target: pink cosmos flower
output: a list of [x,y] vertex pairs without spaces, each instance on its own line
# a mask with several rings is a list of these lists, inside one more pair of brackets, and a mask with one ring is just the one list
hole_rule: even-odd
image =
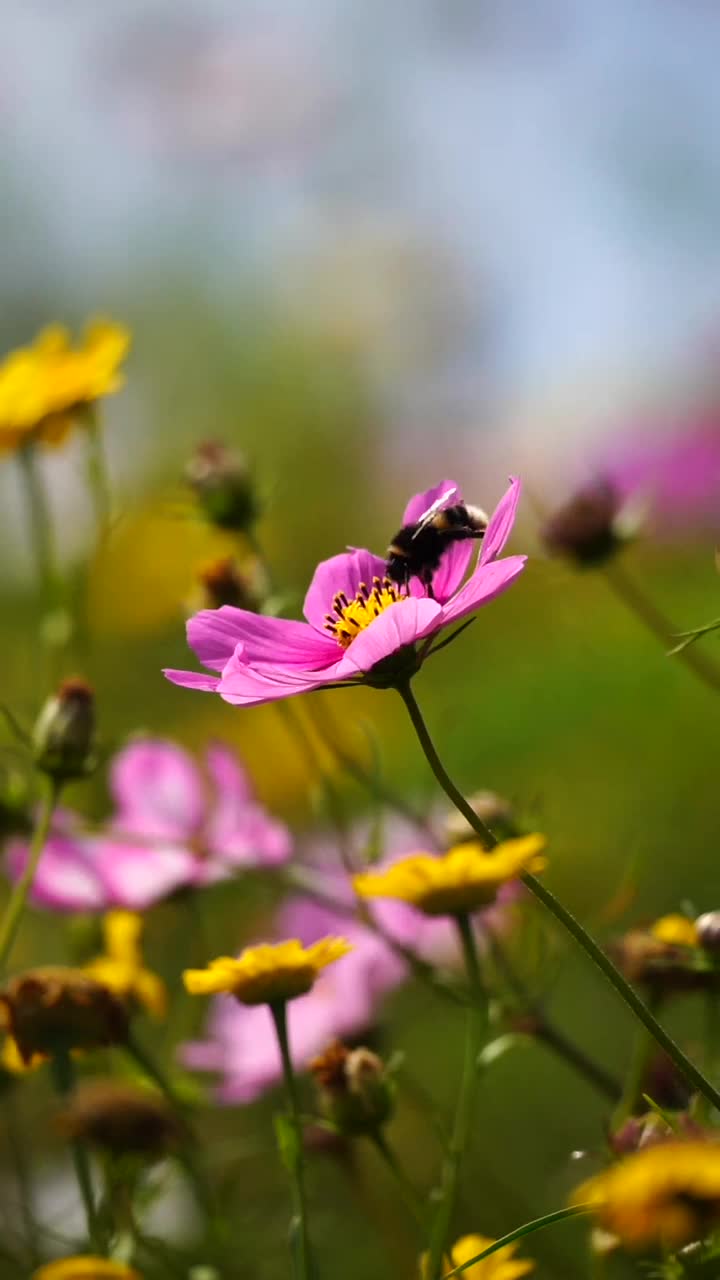
[[717,529],[720,523],[720,420],[708,414],[680,431],[676,426],[668,431],[657,425],[643,433],[635,432],[609,443],[601,464],[603,472],[622,502],[635,499],[644,504],[660,533]]
[[[32,902],[57,911],[96,911],[118,906],[141,911],[181,887],[199,887],[227,877],[241,868],[278,865],[290,858],[291,839],[288,829],[258,805],[246,774],[231,751],[215,743],[207,749],[202,766],[177,744],[150,739],[130,744],[115,757],[110,774],[110,791],[116,807],[104,831],[93,835],[83,831],[79,819],[65,811],[57,814],[34,880]],[[28,848],[25,842],[13,841],[6,852],[10,876],[17,879],[26,864]]]
[[[366,550],[350,550],[318,565],[304,602],[305,622],[263,616],[229,606],[198,613],[188,623],[188,641],[204,666],[218,675],[166,669],[167,678],[181,686],[219,693],[227,702],[238,705],[255,705],[334,684],[359,683],[387,685],[416,671],[438,633],[465,618],[503,592],[523,570],[526,556],[499,558],[512,529],[520,493],[520,482],[514,478],[489,522],[474,568],[466,579],[473,552],[472,541],[456,541],[445,551],[433,579],[434,599],[415,578],[407,595],[387,579],[385,561]],[[402,523],[413,523],[436,501],[449,492],[445,505],[462,500],[459,487],[446,480],[409,501]],[[415,649],[419,641],[427,642],[419,651]]]
[[[277,918],[277,937],[298,937],[306,946],[339,929],[355,948],[345,958],[343,965],[331,966],[321,973],[309,994],[290,1002],[287,1009],[290,1049],[295,1069],[302,1070],[332,1039],[358,1036],[368,1030],[375,1020],[378,1001],[405,977],[406,968],[402,960],[369,929],[305,898],[290,899]],[[217,1073],[221,1078],[216,1091],[218,1100],[228,1104],[250,1102],[281,1080],[282,1068],[275,1032],[268,1009],[263,1006],[245,1006],[223,995],[212,1001],[206,1039],[181,1046],[180,1058],[189,1069]]]

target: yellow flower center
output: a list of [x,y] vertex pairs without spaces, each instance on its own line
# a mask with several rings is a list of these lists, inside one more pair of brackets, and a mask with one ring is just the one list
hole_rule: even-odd
[[381,579],[375,576],[370,589],[365,583],[360,583],[356,597],[349,602],[345,592],[338,592],[333,601],[333,613],[326,615],[326,628],[334,637],[343,649],[347,649],[360,632],[367,628],[383,611],[400,600],[406,598],[388,578]]

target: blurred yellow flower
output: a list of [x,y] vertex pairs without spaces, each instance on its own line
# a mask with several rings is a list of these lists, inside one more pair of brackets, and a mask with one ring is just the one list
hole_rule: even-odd
[[197,995],[229,993],[245,1004],[277,1003],[303,995],[311,989],[320,971],[349,952],[353,947],[342,938],[326,937],[306,948],[296,939],[276,944],[264,944],[244,950],[239,958],[221,957],[212,961],[205,970],[186,970],[183,977],[188,992]]
[[103,931],[106,953],[97,957],[84,966],[84,972],[126,1001],[135,1001],[156,1018],[164,1017],[167,1005],[167,994],[165,985],[158,975],[144,967],[140,943],[143,926],[142,918],[136,914],[122,909],[107,913],[103,920]]
[[11,1075],[24,1075],[35,1070],[48,1060],[46,1054],[33,1054],[27,1063],[22,1057],[16,1041],[12,1035],[6,1035],[0,1053],[0,1068]]
[[700,1141],[668,1141],[644,1148],[582,1184],[572,1197],[574,1203],[590,1203],[601,1228],[632,1248],[656,1244],[668,1248],[675,1248],[705,1236],[720,1222],[720,1144]]
[[[201,568],[210,561],[235,556],[237,552],[237,535],[219,530],[194,515],[187,504],[181,505],[175,500],[159,498],[123,514],[102,544],[92,564],[89,588],[89,614],[93,629],[110,635],[145,634],[178,622],[185,614]],[[123,591],[116,590],[120,580],[123,584]]]
[[502,842],[490,853],[485,852],[479,842],[471,841],[455,846],[442,856],[419,854],[403,858],[385,870],[360,874],[354,878],[355,891],[363,898],[382,897],[397,899],[410,903],[428,915],[453,915],[475,911],[493,901],[499,888],[507,881],[518,878],[524,871],[541,872],[548,864],[543,852],[547,839],[538,833]]
[[[517,1280],[535,1270],[535,1263],[531,1260],[516,1259],[513,1255],[519,1246],[514,1243],[496,1251],[486,1259],[471,1266],[460,1274],[468,1280]],[[452,1257],[445,1260],[444,1268],[449,1271],[468,1262],[493,1244],[494,1239],[475,1234],[461,1237],[452,1247]],[[426,1280],[428,1274],[426,1257],[424,1256],[421,1269],[422,1280]]]
[[96,1256],[83,1255],[59,1260],[47,1264],[32,1273],[31,1280],[142,1280],[140,1273],[127,1265]]
[[694,947],[699,946],[699,939],[697,927],[694,921],[679,913],[672,913],[659,918],[652,926],[650,932],[655,939],[668,945]]
[[111,321],[98,319],[86,327],[82,345],[72,346],[69,332],[61,326],[51,326],[41,332],[30,346],[11,352],[0,365],[0,451],[11,451],[32,440],[54,445],[63,442],[79,413],[99,399],[118,390],[123,382],[120,366],[130,345],[130,334],[125,328]]

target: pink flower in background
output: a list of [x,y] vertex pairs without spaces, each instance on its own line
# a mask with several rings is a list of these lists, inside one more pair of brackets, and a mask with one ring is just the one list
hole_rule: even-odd
[[[89,834],[82,831],[80,820],[65,812],[56,817],[53,830],[40,861],[33,887],[32,902],[58,911],[103,910],[115,905],[141,911],[181,887],[198,887],[226,878],[242,868],[279,865],[291,856],[290,832],[257,803],[247,776],[231,751],[215,743],[207,749],[202,767],[180,746],[161,740],[146,740],[130,744],[115,757],[110,774],[110,791],[116,805],[104,832]],[[13,879],[22,873],[27,857],[27,844],[13,840],[7,851],[7,866]]]
[[645,500],[658,530],[720,528],[720,420],[708,416],[699,420],[688,429],[667,432],[660,429],[627,435],[618,441],[609,443],[602,466],[602,470],[622,501],[637,497],[639,501]]
[[[514,479],[491,518],[471,575],[464,580],[474,550],[471,541],[453,543],[445,553],[433,580],[434,598],[430,598],[415,579],[407,596],[386,578],[386,562],[366,550],[353,550],[322,562],[317,568],[304,602],[305,622],[263,616],[230,606],[199,612],[188,624],[188,641],[204,666],[218,675],[166,670],[167,678],[181,686],[216,692],[233,705],[255,705],[336,683],[393,682],[386,662],[403,651],[414,663],[416,642],[431,639],[445,628],[468,616],[503,592],[524,569],[525,556],[499,558],[512,529],[520,493],[520,482]],[[461,501],[460,490],[450,481],[445,481],[412,499],[405,511],[404,523],[413,522],[447,490],[453,491],[447,503]]]
[[[382,936],[353,918],[356,899],[348,878],[335,864],[330,838],[315,839],[313,865],[308,867],[314,891],[339,904],[339,910],[302,895],[289,900],[279,913],[274,932],[278,938],[296,937],[306,946],[329,934],[340,934],[354,944],[343,964],[322,971],[311,992],[287,1005],[291,1051],[295,1068],[301,1070],[335,1038],[356,1040],[375,1025],[382,999],[411,976],[407,962]],[[281,1081],[282,1071],[276,1037],[266,1008],[244,1005],[221,996],[212,1001],[205,1039],[183,1045],[179,1055],[187,1068],[220,1076],[216,1096],[226,1104],[250,1102]],[[383,934],[429,963],[461,967],[461,953],[453,922],[446,918],[431,919],[407,904],[389,899],[366,904]],[[390,817],[386,842],[392,853],[389,862],[409,852],[428,848],[428,836],[408,823]],[[477,915],[474,922],[481,946],[485,926],[502,933],[510,918],[509,910],[518,900],[517,886],[504,886],[495,904]],[[361,825],[356,831],[358,848],[368,841]]]
[[[296,937],[306,946],[338,929],[354,945],[343,964],[323,970],[308,994],[289,1003],[287,1011],[291,1053],[295,1067],[300,1071],[334,1038],[356,1037],[369,1029],[376,1019],[377,1005],[384,995],[402,981],[407,971],[403,961],[370,930],[340,914],[304,898],[290,900],[280,911],[275,932],[278,938]],[[191,1069],[216,1073],[222,1078],[217,1088],[218,1100],[230,1104],[251,1101],[280,1081],[282,1070],[276,1037],[268,1008],[261,1006],[246,1006],[222,996],[212,1001],[206,1039],[181,1046],[181,1061]]]

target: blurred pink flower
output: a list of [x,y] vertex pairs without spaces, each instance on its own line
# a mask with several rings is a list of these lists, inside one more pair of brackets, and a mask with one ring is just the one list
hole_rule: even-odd
[[[335,1038],[355,1040],[374,1027],[382,998],[409,977],[409,965],[382,935],[352,918],[356,900],[348,877],[330,861],[332,846],[329,837],[314,840],[312,865],[308,867],[314,891],[328,897],[328,906],[302,894],[290,899],[280,911],[273,931],[278,938],[297,937],[305,946],[338,932],[354,945],[343,964],[323,970],[309,994],[289,1003],[287,1011],[291,1052],[295,1068],[300,1071]],[[282,1069],[274,1029],[267,1010],[260,1006],[246,1006],[224,996],[212,1001],[205,1039],[183,1045],[179,1055],[187,1068],[219,1075],[216,1097],[226,1104],[250,1102],[281,1081]],[[426,962],[460,967],[461,953],[453,922],[446,918],[431,919],[407,904],[389,899],[366,904],[382,933]],[[428,833],[392,817],[387,822],[387,845],[393,851],[383,866],[408,852],[429,849]],[[493,907],[477,915],[474,921],[480,945],[486,924],[499,932],[508,924],[508,909],[518,900],[516,886],[505,885]],[[355,831],[359,848],[368,841],[361,824]]]
[[[296,1070],[302,1070],[333,1039],[359,1036],[374,1024],[378,1001],[405,977],[405,964],[372,930],[306,898],[291,899],[279,912],[275,931],[278,938],[296,937],[306,946],[337,930],[354,945],[343,964],[324,969],[308,994],[289,1003],[287,1011],[291,1054]],[[217,1099],[228,1104],[250,1102],[281,1079],[282,1069],[274,1027],[267,1007],[242,1005],[222,995],[212,1001],[206,1039],[181,1046],[180,1057],[185,1066],[195,1070],[217,1073],[221,1078],[217,1088]]]
[[[181,887],[199,887],[227,877],[244,867],[271,866],[285,862],[291,854],[291,833],[256,802],[248,777],[231,751],[215,743],[207,749],[202,766],[178,745],[161,740],[146,740],[130,744],[116,756],[110,772],[110,791],[116,806],[104,831],[92,835],[83,831],[79,819],[65,811],[58,814],[34,879],[32,902],[57,911],[104,910],[115,905],[141,911]],[[12,878],[18,878],[27,862],[28,844],[13,840],[7,850],[7,867]]]
[[681,430],[664,430],[660,426],[644,432],[626,432],[622,438],[609,441],[602,456],[597,459],[596,470],[611,484],[621,506],[630,501],[646,509],[653,525],[660,533],[699,529],[717,529],[720,525],[720,419],[707,415]]
[[[317,567],[304,602],[305,622],[263,616],[229,606],[196,614],[188,623],[188,642],[206,668],[221,673],[213,677],[194,672],[165,670],[166,677],[180,686],[216,692],[233,705],[254,705],[337,683],[393,683],[401,671],[415,670],[421,659],[415,652],[416,642],[430,639],[491,601],[512,583],[525,566],[525,556],[499,557],[512,530],[520,492],[520,482],[515,478],[490,519],[474,569],[464,582],[473,551],[471,541],[454,542],[445,553],[433,579],[434,599],[415,579],[407,595],[387,579],[385,561],[366,550],[351,550],[321,563]],[[452,501],[461,501],[460,489],[448,480],[411,499],[404,513],[403,523],[413,522],[446,491],[452,491]]]

